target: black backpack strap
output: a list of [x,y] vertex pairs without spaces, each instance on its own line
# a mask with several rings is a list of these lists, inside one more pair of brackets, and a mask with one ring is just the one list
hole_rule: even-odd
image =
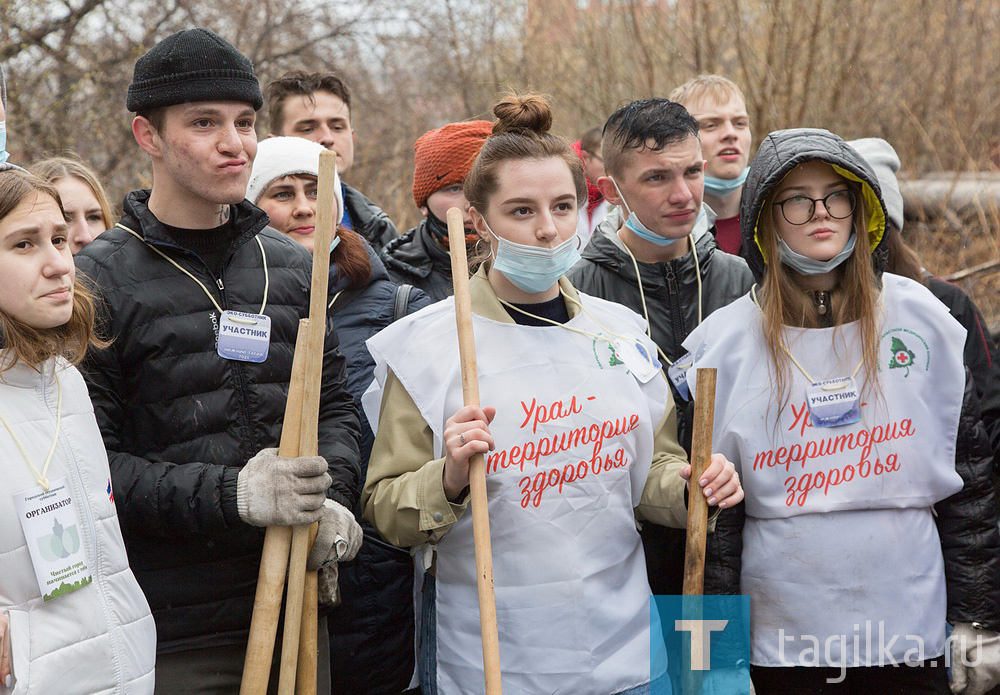
[[395,297],[393,319],[394,322],[406,315],[409,301],[409,295],[413,285],[407,284],[402,284],[397,287]]

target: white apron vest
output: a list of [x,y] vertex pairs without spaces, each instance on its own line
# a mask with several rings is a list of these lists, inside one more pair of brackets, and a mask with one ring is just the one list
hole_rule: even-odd
[[[503,688],[506,695],[546,693],[609,694],[649,681],[649,590],[641,545],[633,514],[646,481],[653,452],[653,429],[666,411],[667,385],[659,375],[643,386],[614,358],[608,343],[558,327],[528,327],[473,317],[482,404],[498,409],[491,428],[497,447],[487,457],[487,479]],[[406,388],[434,433],[434,449],[427,458],[443,457],[442,432],[446,419],[463,406],[453,304],[451,297],[397,322],[367,342],[376,362],[376,381],[363,400],[367,416],[376,428],[381,390],[388,367]],[[464,514],[436,547],[437,674],[441,694],[482,692],[483,670],[471,514]],[[608,330],[642,339],[647,349],[654,350],[637,315],[618,305],[581,294],[586,309]],[[582,312],[566,324],[592,334],[602,329]]]
[[[921,284],[885,273],[878,329],[878,394],[863,389],[866,373],[862,367],[856,378],[862,397],[860,423],[828,428],[812,427],[805,404],[806,376],[791,364],[788,402],[779,410],[760,312],[748,295],[714,314],[684,342],[696,358],[688,380],[695,383],[697,367],[718,368],[714,447],[737,465],[747,498],[740,591],[750,598],[752,663],[765,666],[864,666],[934,658],[944,652],[946,599],[943,559],[931,505],[960,490],[963,483],[955,468],[955,444],[965,382],[963,361],[964,329]],[[785,329],[785,346],[816,381],[850,376],[861,358],[856,323],[836,329]]]

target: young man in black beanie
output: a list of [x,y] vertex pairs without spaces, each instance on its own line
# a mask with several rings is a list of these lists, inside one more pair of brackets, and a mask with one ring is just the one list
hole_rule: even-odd
[[[122,221],[76,256],[77,267],[98,285],[104,329],[113,346],[89,354],[84,370],[111,464],[113,493],[132,566],[154,613],[158,636],[156,693],[238,693],[265,527],[320,523],[320,533],[309,559],[311,569],[327,567],[356,553],[362,534],[351,513],[359,492],[358,421],[355,406],[344,386],[344,363],[331,328],[326,336],[318,456],[287,459],[276,456],[298,321],[307,315],[312,258],[304,248],[268,227],[266,214],[243,199],[257,144],[253,125],[263,97],[251,63],[224,39],[205,29],[193,29],[168,36],[137,61],[127,99],[135,139],[152,163],[153,188],[127,194]],[[320,693],[330,692],[326,620],[320,623]]]

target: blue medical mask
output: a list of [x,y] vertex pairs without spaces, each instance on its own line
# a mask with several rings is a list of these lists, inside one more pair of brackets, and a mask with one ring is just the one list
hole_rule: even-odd
[[734,191],[742,186],[745,182],[750,168],[746,166],[739,176],[733,179],[721,179],[705,174],[704,179],[705,191],[718,197],[724,196]]
[[625,226],[631,231],[639,237],[656,245],[665,247],[674,243],[680,239],[668,238],[658,235],[643,224],[638,218],[635,212],[632,211],[614,178],[610,177],[615,187],[625,206],[629,211],[629,215],[625,222]]
[[503,238],[494,233],[484,218],[483,222],[489,232],[499,242],[493,267],[500,272],[517,287],[526,293],[537,294],[550,288],[580,259],[579,248],[580,239],[575,235],[551,249],[520,244]]
[[804,256],[793,251],[779,236],[778,240],[779,254],[782,262],[803,275],[817,275],[830,272],[841,264],[853,253],[856,242],[856,234],[852,232],[844,249],[829,260],[821,261]]
[[6,144],[7,134],[5,121],[0,121],[0,163],[7,161],[9,154],[6,150]]

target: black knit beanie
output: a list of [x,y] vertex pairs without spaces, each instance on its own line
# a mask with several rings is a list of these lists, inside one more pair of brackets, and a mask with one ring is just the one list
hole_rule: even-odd
[[145,112],[152,109],[190,102],[211,101],[236,101],[250,104],[258,111],[263,104],[262,92],[251,62],[227,41],[208,29],[198,28],[178,32],[162,40],[136,62],[132,82],[128,89],[126,108],[132,112]]

